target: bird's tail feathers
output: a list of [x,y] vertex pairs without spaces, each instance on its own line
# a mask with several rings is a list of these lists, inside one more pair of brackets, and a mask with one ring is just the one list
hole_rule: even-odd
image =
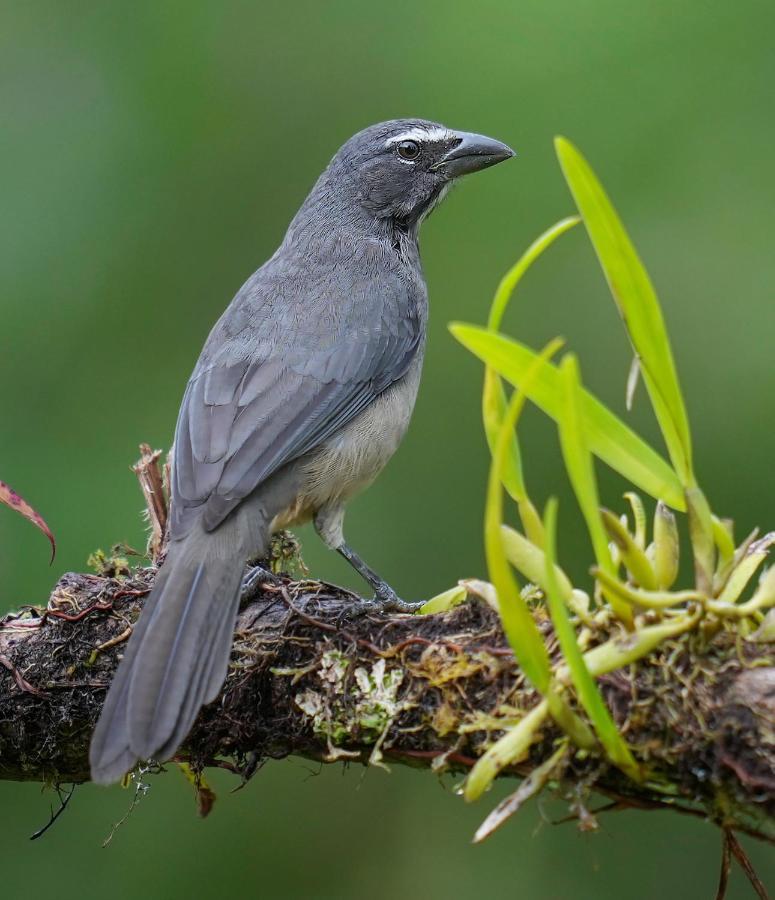
[[214,699],[226,676],[240,593],[243,553],[214,535],[192,533],[181,542],[173,542],[115,675],[91,743],[90,758],[92,781],[111,784],[141,760],[152,758],[162,762],[175,752],[187,735],[202,705]]

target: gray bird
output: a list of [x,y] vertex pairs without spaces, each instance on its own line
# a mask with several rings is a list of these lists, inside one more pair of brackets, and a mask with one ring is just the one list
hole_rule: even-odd
[[277,252],[247,280],[210,333],[185,391],[176,428],[173,454],[170,535],[167,555],[111,685],[90,746],[91,779],[101,784],[116,781],[141,760],[166,760],[180,747],[203,704],[214,701],[226,677],[246,559],[265,555],[272,532],[310,520],[326,545],[342,554],[374,589],[377,602],[392,610],[412,610],[344,541],[343,522],[346,501],[372,482],[402,441],[414,406],[422,366],[427,320],[427,294],[418,248],[418,228],[459,176],[489,167],[514,155],[508,146],[481,135],[455,131],[426,120],[395,120],[369,127],[348,140],[332,159],[291,223]]

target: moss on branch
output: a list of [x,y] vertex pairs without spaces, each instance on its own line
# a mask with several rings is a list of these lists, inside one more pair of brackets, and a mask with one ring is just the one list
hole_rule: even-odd
[[[204,709],[179,756],[199,768],[218,763],[250,776],[262,759],[298,755],[330,762],[348,760],[380,765],[397,762],[438,769],[467,770],[493,742],[537,704],[539,699],[517,668],[496,614],[484,603],[472,599],[450,611],[430,616],[350,615],[353,595],[317,582],[289,580],[242,604],[228,679],[218,700]],[[559,789],[577,797],[598,789],[623,804],[669,806],[705,815],[722,825],[770,839],[775,838],[775,670],[762,645],[746,643],[723,631],[711,637],[695,633],[665,643],[644,662],[600,679],[603,696],[638,760],[648,766],[649,780],[638,786],[593,753],[568,755]],[[0,778],[62,784],[88,780],[88,743],[113,672],[156,570],[146,567],[123,579],[67,573],[57,584],[45,608],[28,608],[4,618],[0,627]],[[503,773],[525,775],[550,756],[562,734],[549,724],[528,755]],[[555,646],[549,623],[537,613],[538,623],[550,647]]]

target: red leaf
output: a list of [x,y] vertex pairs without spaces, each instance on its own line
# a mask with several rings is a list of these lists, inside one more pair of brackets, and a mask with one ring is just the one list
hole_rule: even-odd
[[0,503],[3,503],[16,510],[44,533],[50,542],[52,549],[51,562],[53,562],[56,551],[56,545],[54,537],[46,522],[38,512],[33,508],[18,494],[8,485],[4,482],[0,480]]

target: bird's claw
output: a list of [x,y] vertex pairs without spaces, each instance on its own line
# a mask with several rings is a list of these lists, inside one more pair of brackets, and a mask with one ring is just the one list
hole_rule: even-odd
[[417,602],[411,602],[401,599],[391,587],[386,583],[383,582],[375,586],[375,598],[371,601],[377,609],[383,612],[388,612],[405,613],[410,614],[415,612],[423,606],[423,601]]
[[392,589],[385,587],[378,587],[373,599],[362,599],[347,608],[342,614],[342,618],[358,618],[369,613],[395,613],[412,614],[416,612],[424,605],[424,601],[414,602],[408,602],[398,597]]
[[409,614],[414,614],[424,605],[424,601],[406,601],[394,595],[394,596],[386,598],[375,598],[372,602],[380,611]]

